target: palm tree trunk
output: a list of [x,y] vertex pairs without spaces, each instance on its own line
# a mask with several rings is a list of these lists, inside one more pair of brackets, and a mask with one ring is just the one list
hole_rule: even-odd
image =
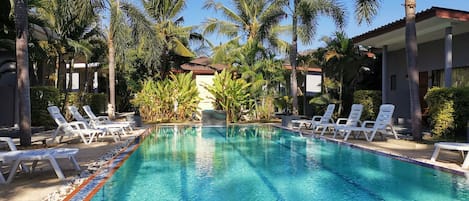
[[27,0],[15,0],[15,13],[16,35],[16,51],[17,73],[17,85],[19,104],[19,118],[20,138],[20,142],[21,146],[31,146],[31,116],[30,93],[29,67],[28,65],[29,61],[28,46],[28,15]]
[[[115,108],[115,69],[116,65],[115,60],[115,48],[113,43],[113,39],[111,35],[110,33],[108,41],[109,53],[109,97],[112,108]],[[114,116],[114,110],[109,110],[108,113],[108,114],[112,119]]]
[[292,19],[292,41],[290,53],[290,61],[292,69],[291,71],[290,80],[291,85],[292,105],[292,114],[294,115],[298,115],[298,107],[297,86],[297,78],[296,74],[297,60],[297,42],[298,38],[297,31],[297,23],[298,23],[296,7],[298,3],[299,0],[294,0],[294,6],[293,4],[294,9]]
[[419,96],[419,74],[417,68],[417,55],[418,51],[417,46],[416,27],[415,22],[415,16],[416,0],[405,0],[406,26],[405,32],[406,44],[406,50],[407,68],[409,77],[410,99],[411,113],[412,131],[413,139],[418,141],[422,140],[421,131],[421,123],[422,119],[420,103]]

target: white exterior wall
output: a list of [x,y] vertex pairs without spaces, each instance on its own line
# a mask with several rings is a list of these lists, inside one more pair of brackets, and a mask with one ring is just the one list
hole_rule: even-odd
[[213,95],[208,92],[204,87],[204,86],[209,85],[209,86],[213,85],[213,81],[214,75],[197,75],[195,76],[198,92],[199,90],[199,96],[201,100],[199,104],[199,111],[206,110],[212,110],[214,109],[213,104]]

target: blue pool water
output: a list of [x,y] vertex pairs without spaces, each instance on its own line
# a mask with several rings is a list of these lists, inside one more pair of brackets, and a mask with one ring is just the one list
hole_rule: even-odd
[[318,139],[299,137],[290,131],[268,126],[233,126],[231,127],[160,127],[143,141],[141,145],[94,196],[92,200],[265,200],[420,200],[424,201],[469,200],[469,181],[464,177],[416,165],[351,147]]

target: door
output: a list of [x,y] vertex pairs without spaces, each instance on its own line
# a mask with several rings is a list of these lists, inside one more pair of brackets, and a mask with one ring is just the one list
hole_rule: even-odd
[[428,108],[427,104],[424,99],[424,97],[426,94],[428,90],[428,72],[419,72],[419,97],[421,106],[421,110],[423,115],[427,115],[426,114]]

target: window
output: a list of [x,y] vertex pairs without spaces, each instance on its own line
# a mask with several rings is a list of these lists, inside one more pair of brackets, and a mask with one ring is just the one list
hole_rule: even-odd
[[396,80],[396,75],[391,75],[390,80],[390,89],[391,91],[395,91],[397,86],[395,85],[397,85]]

